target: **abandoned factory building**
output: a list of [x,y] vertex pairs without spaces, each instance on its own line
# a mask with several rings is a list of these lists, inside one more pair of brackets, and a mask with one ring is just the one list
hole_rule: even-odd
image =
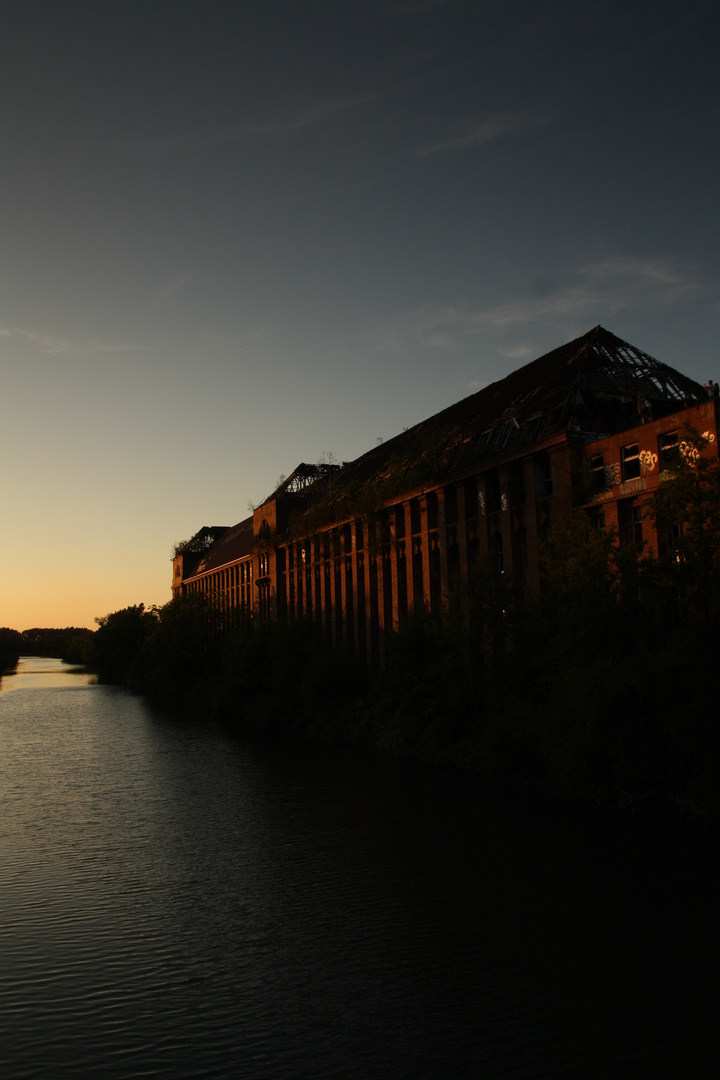
[[650,551],[662,552],[666,539],[641,509],[676,456],[686,423],[708,436],[708,453],[717,454],[717,403],[705,387],[623,341],[599,326],[345,464],[300,465],[248,518],[231,527],[204,527],[176,551],[173,567],[173,596],[205,592],[225,610],[241,607],[268,620],[309,618],[323,625],[334,642],[345,642],[376,663],[382,657],[385,628],[394,628],[418,603],[439,611],[455,580],[466,580],[474,559],[484,556],[492,568],[531,590],[539,586],[539,546],[552,524],[584,512],[600,531],[615,530],[621,543],[645,543]]

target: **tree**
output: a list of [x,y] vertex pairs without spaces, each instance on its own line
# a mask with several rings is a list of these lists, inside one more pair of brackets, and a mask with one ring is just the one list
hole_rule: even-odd
[[156,608],[148,610],[142,604],[126,608],[96,619],[98,628],[93,637],[87,660],[88,665],[97,673],[102,682],[123,683],[134,686],[141,684],[144,654],[150,637],[157,625],[158,616]]
[[21,653],[22,645],[22,636],[19,632],[9,628],[0,628],[0,677],[4,671],[8,671],[14,668]]
[[655,521],[662,544],[660,566],[666,586],[671,587],[681,602],[706,619],[717,616],[720,611],[720,462],[716,456],[706,453],[716,439],[709,431],[701,434],[688,425],[683,431],[673,468],[664,473],[649,512]]

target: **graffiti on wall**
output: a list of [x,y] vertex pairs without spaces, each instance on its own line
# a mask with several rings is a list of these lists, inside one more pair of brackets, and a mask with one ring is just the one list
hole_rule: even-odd
[[[700,449],[692,443],[686,440],[682,440],[679,444],[680,453],[687,462],[694,463],[700,456]],[[715,435],[708,431],[704,431],[701,437],[706,445],[712,445],[715,440]]]

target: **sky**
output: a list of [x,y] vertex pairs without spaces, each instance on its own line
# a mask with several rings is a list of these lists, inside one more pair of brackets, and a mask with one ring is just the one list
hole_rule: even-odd
[[131,604],[165,604],[170,597],[172,547],[206,525],[233,525],[302,461],[348,460],[598,324],[699,381],[719,377],[720,247],[718,243],[720,11],[710,0],[572,0],[253,0],[153,1],[6,0],[0,7],[0,456],[0,624],[20,630],[38,626],[94,626],[94,619]]

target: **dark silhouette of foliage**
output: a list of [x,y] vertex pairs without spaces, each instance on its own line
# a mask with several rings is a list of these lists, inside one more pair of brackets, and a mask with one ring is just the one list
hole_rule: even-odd
[[67,627],[65,628],[35,628],[23,631],[21,635],[20,655],[56,657],[70,663],[83,664],[94,632],[85,628]]
[[23,650],[22,643],[22,635],[17,631],[7,628],[0,628],[0,676],[4,673],[14,669]]
[[712,437],[701,434],[691,427],[687,427],[679,444],[679,452],[672,469],[666,473],[648,510],[665,538],[664,551],[658,569],[658,581],[673,591],[677,604],[687,606],[707,619],[718,614],[720,607],[720,460],[703,454]]
[[[457,579],[442,613],[416,608],[395,632],[386,632],[386,667],[372,673],[344,650],[331,647],[317,623],[263,623],[240,611],[226,612],[197,597],[176,599],[157,611],[131,607],[102,619],[91,650],[92,663],[103,679],[126,683],[169,705],[249,730],[297,732],[313,738],[339,740],[471,770],[480,775],[625,809],[652,808],[720,822],[720,734],[710,673],[716,669],[720,607],[714,594],[717,550],[710,541],[717,517],[705,499],[717,477],[703,468],[700,480],[692,473],[689,491],[669,479],[663,510],[680,505],[689,533],[680,563],[666,564],[598,532],[581,519],[555,529],[543,549],[541,590],[536,597],[489,562],[478,559],[465,582]],[[678,565],[692,602],[679,607]]]
[[94,634],[87,658],[88,665],[96,672],[101,682],[124,684],[140,689],[144,683],[144,674],[147,663],[147,648],[158,618],[156,609],[145,610],[144,604],[126,608],[96,619],[99,628]]

